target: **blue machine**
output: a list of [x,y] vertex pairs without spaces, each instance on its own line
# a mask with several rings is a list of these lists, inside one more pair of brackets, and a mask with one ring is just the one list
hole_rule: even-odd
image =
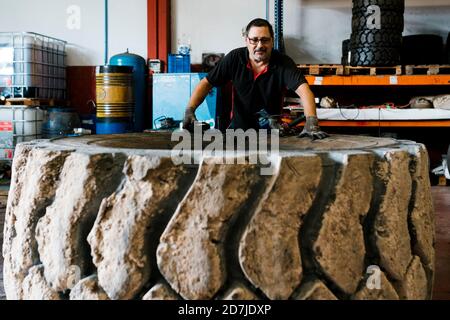
[[135,54],[129,53],[128,48],[126,53],[119,54],[114,56],[110,58],[110,65],[127,66],[133,66],[133,83],[134,91],[133,89],[135,103],[134,118],[134,125],[133,132],[142,132],[144,129],[145,111],[146,89],[146,63],[144,58],[140,56]]
[[[193,91],[197,85],[208,73],[163,73],[153,75],[153,110],[152,114],[153,120],[153,129],[159,129],[155,120],[163,118],[172,118],[176,121],[182,121],[184,116],[185,109]],[[216,119],[216,112],[218,97],[218,88],[213,88],[204,101],[198,108],[195,113],[198,120],[208,122],[217,128]]]

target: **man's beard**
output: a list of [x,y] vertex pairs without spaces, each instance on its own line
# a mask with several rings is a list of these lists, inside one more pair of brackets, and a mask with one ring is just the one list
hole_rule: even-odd
[[267,51],[265,50],[256,50],[258,51],[254,51],[254,59],[256,62],[260,62],[264,60],[263,57],[259,56],[258,58],[257,53],[260,52],[266,54],[267,54]]

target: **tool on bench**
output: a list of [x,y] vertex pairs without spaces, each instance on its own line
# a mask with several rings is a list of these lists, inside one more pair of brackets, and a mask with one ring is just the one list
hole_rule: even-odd
[[186,129],[187,129],[189,132],[194,133],[194,129],[199,126],[201,127],[201,131],[202,133],[210,129],[211,128],[210,124],[206,122],[194,121],[195,122],[191,122]]

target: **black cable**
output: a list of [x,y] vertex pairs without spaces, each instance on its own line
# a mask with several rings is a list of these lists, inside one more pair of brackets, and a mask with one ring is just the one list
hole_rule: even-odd
[[346,120],[352,120],[352,121],[357,119],[360,113],[360,109],[358,108],[357,107],[357,112],[356,116],[352,119],[346,117],[343,113],[341,109],[342,109],[340,105],[339,104],[338,102],[337,104],[338,108],[342,117]]

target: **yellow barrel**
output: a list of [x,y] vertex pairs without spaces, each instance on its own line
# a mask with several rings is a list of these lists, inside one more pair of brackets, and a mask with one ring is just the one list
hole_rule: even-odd
[[133,68],[129,66],[120,66],[106,65],[96,67],[96,100],[97,112],[96,110],[97,119],[96,130],[98,134],[125,133],[131,128],[135,104],[133,94]]

